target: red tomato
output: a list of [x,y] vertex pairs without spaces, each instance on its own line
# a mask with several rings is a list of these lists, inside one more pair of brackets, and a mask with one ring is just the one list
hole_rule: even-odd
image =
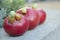
[[19,10],[16,12],[22,14],[26,17],[27,17],[27,18],[29,22],[29,30],[31,30],[35,28],[39,23],[39,16],[33,9],[29,8],[26,9],[27,11],[25,14],[21,12],[23,11]]
[[40,18],[39,17],[40,23],[39,21],[40,24],[44,23],[44,22],[46,19],[46,12],[43,10],[37,10],[38,13]]
[[29,26],[28,21],[24,16],[20,14],[20,15],[22,18],[18,21],[14,20],[16,21],[12,23],[13,24],[9,23],[9,17],[5,18],[4,23],[4,25],[3,23],[4,27],[5,33],[6,31],[9,35],[14,36],[22,35],[27,31]]

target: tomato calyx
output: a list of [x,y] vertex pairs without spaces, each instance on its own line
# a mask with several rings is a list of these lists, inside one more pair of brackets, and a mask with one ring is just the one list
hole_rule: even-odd
[[32,9],[36,9],[37,8],[37,4],[35,3],[36,4],[32,4],[31,8],[32,6]]
[[15,22],[15,19],[17,21],[21,20],[22,17],[14,11],[11,11],[8,16],[9,18],[9,23],[11,23],[11,24]]
[[26,7],[22,7],[24,8],[21,8],[22,13],[24,16],[27,12],[27,11]]
[[15,20],[15,11],[11,11],[8,16],[9,18],[9,23],[11,23],[12,24]]
[[15,17],[16,20],[19,21],[20,21],[22,17],[18,14],[16,14]]

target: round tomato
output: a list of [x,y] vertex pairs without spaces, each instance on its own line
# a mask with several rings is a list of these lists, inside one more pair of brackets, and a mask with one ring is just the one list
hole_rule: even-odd
[[23,15],[28,19],[29,23],[29,30],[31,30],[35,28],[39,23],[39,15],[36,13],[38,12],[36,12],[31,8],[28,8],[24,9],[23,10],[21,9],[16,12]]
[[[4,27],[5,32],[12,36],[15,36],[22,35],[28,30],[29,26],[28,20],[22,15],[21,14],[17,15],[16,13],[17,16],[15,17],[15,21],[12,22],[9,17],[6,17],[4,21],[4,25],[3,23]],[[19,20],[19,16],[21,17]],[[10,23],[9,21],[10,19]]]

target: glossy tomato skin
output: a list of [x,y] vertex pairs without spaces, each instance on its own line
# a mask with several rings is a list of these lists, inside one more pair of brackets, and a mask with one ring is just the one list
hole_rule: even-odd
[[9,35],[13,36],[17,36],[22,35],[27,31],[29,26],[28,21],[25,17],[21,17],[23,18],[19,21],[16,21],[12,24],[9,23],[8,20],[9,22],[9,17],[7,17],[4,21],[4,25],[3,23],[4,27],[5,33],[6,31]]
[[[27,13],[23,16],[27,17],[27,18],[29,22],[29,30],[31,30],[35,28],[39,23],[39,16],[33,9],[29,8],[27,8]],[[21,9],[19,13],[22,14]]]
[[29,30],[31,30],[35,28],[35,26],[36,28],[39,23],[39,16],[36,11],[35,13],[35,10],[31,9],[27,9],[27,17],[29,21]]
[[45,23],[44,22],[46,19],[46,12],[43,10],[37,10],[38,13],[40,18],[38,19],[40,20],[39,24]]

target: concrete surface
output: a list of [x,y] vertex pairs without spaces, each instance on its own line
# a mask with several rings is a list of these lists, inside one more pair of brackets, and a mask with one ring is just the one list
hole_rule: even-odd
[[[41,25],[39,25],[34,30],[28,31],[23,35],[22,36],[18,36],[18,37],[11,37],[4,32],[3,28],[0,29],[0,40],[48,40],[51,39],[51,40],[55,39],[55,40],[59,40],[58,38],[60,38],[59,34],[60,32],[59,31],[55,31],[55,29],[59,30],[59,29],[57,29],[59,26],[60,25],[60,9],[48,9],[48,8],[44,9],[46,12],[47,13],[47,17],[45,23]],[[53,32],[55,32],[55,34]],[[56,33],[56,32],[58,32]],[[53,35],[55,35],[53,36]],[[56,36],[57,35],[57,37]],[[59,37],[57,38],[57,37]],[[51,35],[51,36],[50,35]],[[57,39],[56,38],[57,38]]]
[[45,37],[41,40],[60,40],[60,26],[59,24],[58,28],[57,28],[46,36],[47,37]]

